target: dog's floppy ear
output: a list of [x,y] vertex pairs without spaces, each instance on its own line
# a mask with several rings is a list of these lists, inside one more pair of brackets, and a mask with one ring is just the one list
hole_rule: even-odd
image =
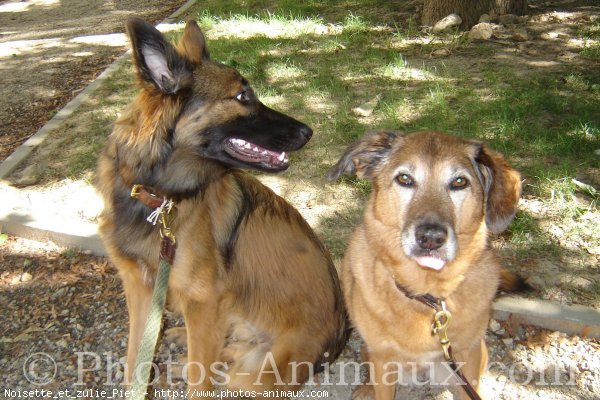
[[134,62],[139,78],[143,81],[151,83],[161,92],[167,94],[174,94],[182,89],[191,86],[193,77],[191,65],[187,59],[176,52],[174,47],[156,28],[139,18],[132,17],[127,21],[127,32],[131,42]]
[[516,212],[518,203],[521,193],[521,178],[519,173],[511,167],[501,154],[491,150],[482,144],[478,144],[478,151],[475,159],[476,165],[480,173],[486,197],[485,210],[485,220],[488,227],[493,233],[500,233],[506,229],[514,217]]
[[331,181],[338,179],[341,175],[345,174],[350,176],[355,175],[363,179],[371,179],[374,177],[378,167],[383,163],[388,156],[396,139],[402,136],[399,132],[380,131],[368,133],[349,147],[336,164],[326,174],[327,179]]
[[177,47],[178,51],[194,64],[199,65],[204,60],[209,60],[209,53],[206,44],[206,40],[202,31],[195,21],[191,20],[188,21],[184,30],[182,38],[179,42]]

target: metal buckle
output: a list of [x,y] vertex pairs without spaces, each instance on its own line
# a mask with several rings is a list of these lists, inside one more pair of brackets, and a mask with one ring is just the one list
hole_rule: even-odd
[[176,242],[175,236],[172,232],[170,228],[169,218],[171,211],[175,209],[174,204],[173,206],[173,201],[168,201],[166,206],[160,214],[160,222],[161,226],[159,231],[161,238],[167,238],[171,240],[174,245]]
[[143,186],[139,184],[134,184],[131,191],[130,196],[132,198],[137,199],[139,196],[140,190],[141,190]]
[[432,334],[437,334],[440,343],[443,350],[445,360],[450,362],[451,356],[449,351],[450,345],[450,341],[447,335],[447,329],[452,317],[451,313],[447,310],[445,301],[441,299],[441,310],[434,313],[434,321],[432,325]]

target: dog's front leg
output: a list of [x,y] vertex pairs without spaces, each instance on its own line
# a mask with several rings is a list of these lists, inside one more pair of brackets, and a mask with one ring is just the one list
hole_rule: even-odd
[[[479,343],[474,346],[469,352],[457,352],[456,356],[459,361],[465,360],[465,364],[463,370],[465,377],[473,387],[480,395],[479,385],[481,376],[485,371],[487,367],[488,355],[487,347],[484,340],[482,338]],[[459,389],[460,394],[460,398],[464,400],[469,400],[470,398],[461,386]]]
[[373,368],[373,372],[374,388],[375,400],[393,400],[395,397],[396,389],[396,385],[399,379],[397,363],[390,363],[378,358],[372,358]]
[[187,330],[188,362],[186,366],[187,372],[186,376],[190,398],[212,398],[211,393],[213,389],[213,377],[217,359],[222,347],[224,338],[218,311],[218,300],[215,298],[201,302],[192,300],[186,301],[183,308],[183,314]]
[[373,398],[377,400],[393,400],[396,392],[396,385],[400,380],[398,363],[385,361],[386,358],[376,357],[364,344],[361,349],[361,357],[368,367],[367,374],[365,382],[356,389],[352,396],[352,400],[372,400]]
[[135,260],[124,257],[118,254],[111,254],[111,259],[118,268],[122,281],[126,298],[129,320],[129,331],[127,353],[124,378],[125,385],[131,385],[132,381],[138,349],[142,338],[145,325],[151,302],[152,292],[152,287],[144,278],[142,268]]

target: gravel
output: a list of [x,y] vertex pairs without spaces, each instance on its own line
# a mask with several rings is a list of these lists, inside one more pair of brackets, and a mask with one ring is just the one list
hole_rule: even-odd
[[[61,249],[53,245],[10,237],[0,248],[0,303],[3,311],[0,315],[0,367],[3,377],[0,387],[0,398],[25,398],[29,391],[53,391],[54,395],[63,390],[63,398],[80,394],[82,398],[122,397],[123,363],[127,340],[127,319],[125,302],[118,274],[106,259]],[[490,349],[490,367],[483,379],[483,393],[490,399],[600,399],[600,345],[598,341],[522,325],[510,320],[506,321],[491,321],[486,340]],[[155,361],[157,376],[154,388],[159,399],[173,398],[186,388],[183,379],[186,349],[176,328],[184,325],[178,315],[166,312],[165,329],[169,334],[162,338]],[[360,339],[355,333],[342,355],[331,367],[329,377],[320,374],[320,384],[307,385],[304,390],[307,395],[343,399],[349,398],[353,385],[334,385],[338,382],[353,382],[352,366],[360,361]],[[443,399],[452,398],[450,392],[443,388],[430,389],[426,387],[412,388],[400,387],[397,398],[424,398]],[[345,377],[339,370],[345,365]]]

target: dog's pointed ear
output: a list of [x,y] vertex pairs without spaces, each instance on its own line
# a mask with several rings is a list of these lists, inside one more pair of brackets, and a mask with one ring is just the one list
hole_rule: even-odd
[[202,61],[210,59],[209,54],[206,44],[205,36],[200,28],[194,20],[191,20],[187,22],[181,39],[178,44],[178,51],[194,64],[198,65],[202,63]]
[[131,42],[134,63],[139,77],[142,81],[151,83],[161,92],[167,94],[174,94],[192,84],[192,67],[187,59],[176,52],[175,48],[156,28],[139,18],[129,18],[127,25],[127,32]]
[[373,179],[379,167],[387,159],[395,141],[404,135],[397,132],[382,131],[368,133],[349,147],[339,160],[326,174],[327,179],[331,181],[337,180],[342,175],[357,176],[362,179]]
[[519,199],[521,194],[521,177],[519,173],[509,165],[502,155],[488,148],[482,144],[478,144],[478,150],[475,160],[477,168],[481,174],[481,178],[486,198],[485,203],[485,220],[488,227],[493,233],[500,233],[506,229],[515,216]]

